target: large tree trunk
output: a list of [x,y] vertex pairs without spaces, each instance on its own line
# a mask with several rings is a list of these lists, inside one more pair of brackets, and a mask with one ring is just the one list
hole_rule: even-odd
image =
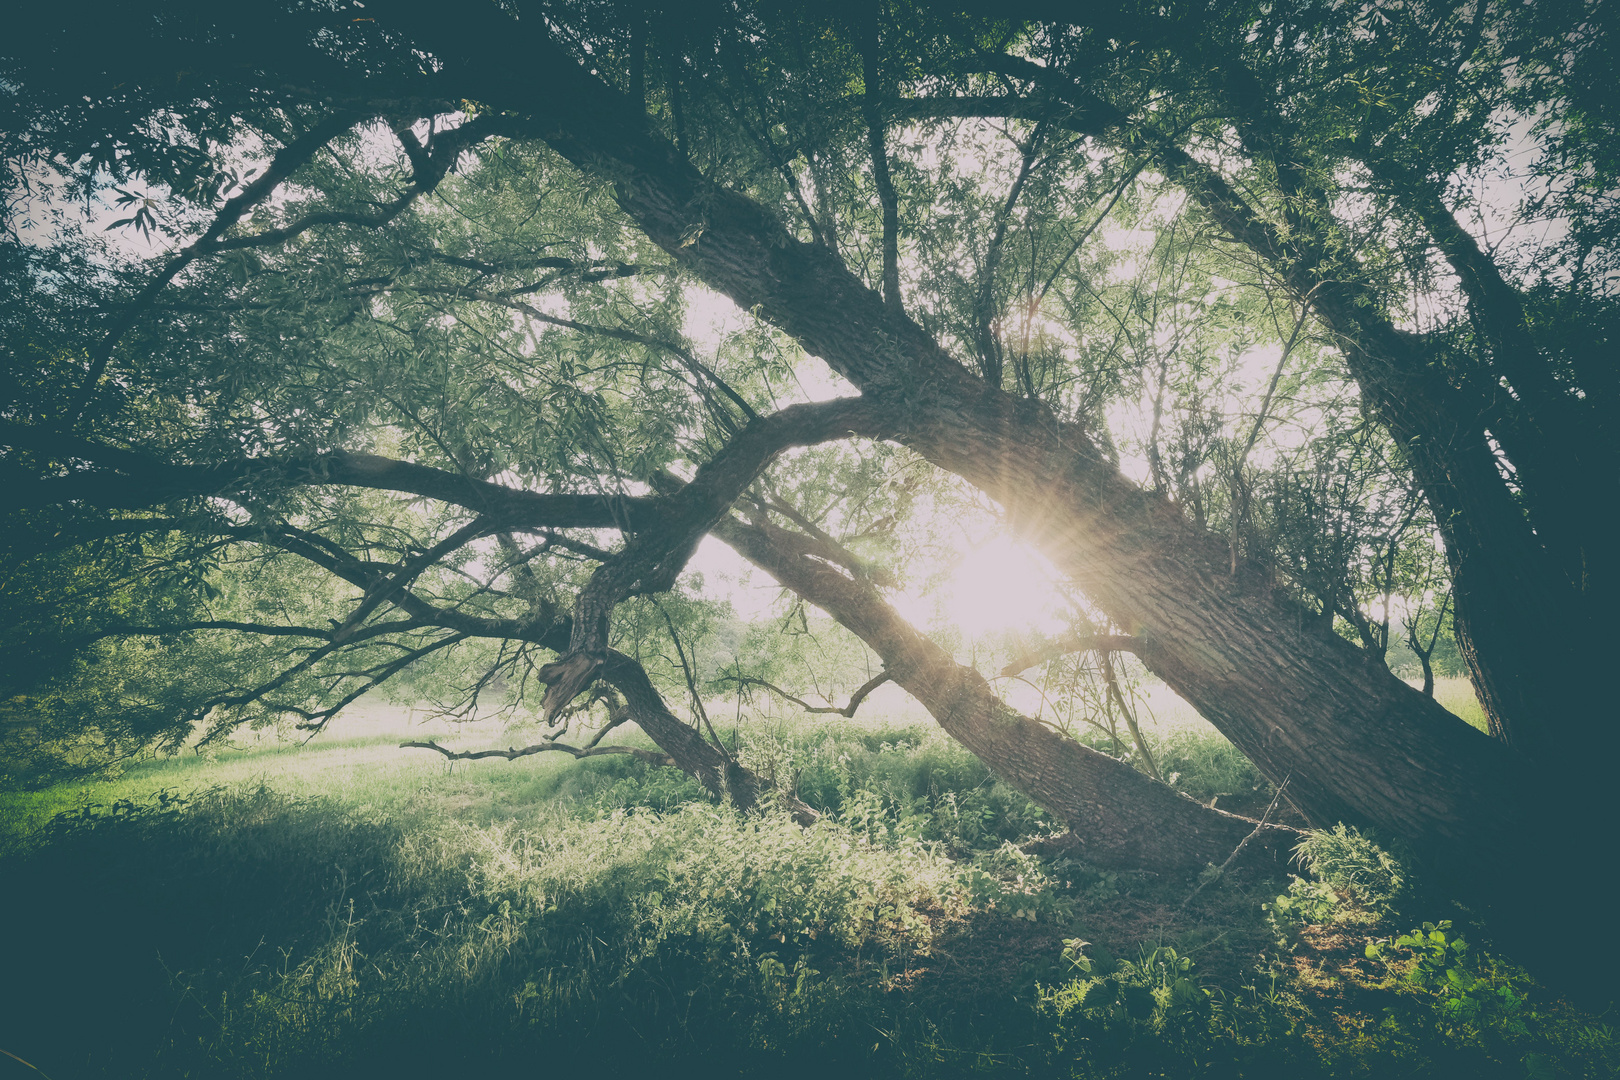
[[886,602],[871,583],[842,572],[822,557],[814,540],[767,524],[745,524],[733,518],[722,521],[712,533],[808,602],[816,604],[868,644],[880,656],[891,679],[922,703],[945,731],[973,752],[988,768],[1066,823],[1086,860],[1104,867],[1150,869],[1165,873],[1187,873],[1223,863],[1252,834],[1245,856],[1269,862],[1300,838],[1296,830],[1254,821],[1204,806],[1118,760],[1083,745],[1005,705],[978,671],[956,663],[950,654],[916,630]]
[[[1082,11],[1027,0],[1013,12],[995,4],[995,16],[1071,23],[1143,49],[1168,49],[1199,77],[1202,89],[1219,96],[1247,151],[1269,168],[1281,196],[1266,205],[1287,220],[1287,233],[1273,229],[1206,163],[1194,160],[1176,143],[1148,135],[1119,109],[1088,92],[1094,73],[1022,66],[1018,72],[1081,111],[1093,135],[1117,139],[1128,152],[1150,151],[1233,238],[1265,262],[1336,334],[1369,410],[1405,449],[1444,538],[1455,584],[1457,637],[1494,735],[1524,755],[1578,777],[1567,790],[1602,791],[1604,767],[1620,747],[1605,662],[1620,642],[1611,612],[1620,596],[1620,561],[1615,560],[1609,509],[1620,497],[1620,442],[1612,417],[1618,393],[1612,342],[1595,326],[1588,340],[1560,344],[1564,327],[1534,320],[1526,297],[1456,218],[1443,199],[1443,181],[1401,163],[1411,148],[1376,142],[1332,144],[1307,130],[1299,107],[1278,100],[1276,79],[1258,75],[1244,64],[1251,23],[1234,24],[1209,9],[1100,4]],[[1398,331],[1351,257],[1336,259],[1328,238],[1335,207],[1309,177],[1306,163],[1336,154],[1359,154],[1378,188],[1427,233],[1457,276],[1475,339],[1465,355],[1453,339]],[[1608,817],[1612,808],[1589,800],[1576,813]],[[1511,482],[1499,470],[1498,447],[1514,470]]]
[[1605,417],[1614,409],[1607,380],[1591,378],[1583,357],[1565,357],[1563,380],[1553,375],[1554,360],[1532,327],[1525,298],[1451,212],[1434,180],[1404,168],[1389,148],[1362,155],[1374,181],[1402,212],[1424,227],[1456,275],[1475,333],[1467,353],[1447,337],[1398,330],[1377,296],[1321,237],[1334,212],[1327,196],[1302,176],[1306,141],[1232,49],[1201,36],[1174,39],[1171,46],[1203,57],[1220,75],[1247,150],[1276,171],[1288,234],[1269,228],[1208,166],[1167,145],[1158,156],[1231,236],[1266,261],[1335,334],[1367,407],[1405,451],[1444,538],[1455,587],[1457,637],[1494,735],[1519,752],[1544,763],[1565,760],[1571,742],[1593,747],[1588,761],[1607,761],[1620,745],[1609,717],[1609,690],[1601,661],[1618,643],[1611,612],[1617,591],[1609,508],[1620,495],[1620,448]]

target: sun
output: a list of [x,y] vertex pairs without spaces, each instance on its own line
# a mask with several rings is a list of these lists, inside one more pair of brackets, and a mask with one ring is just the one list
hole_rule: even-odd
[[1067,624],[1058,616],[1063,605],[1060,587],[1061,577],[1049,561],[1029,546],[1002,534],[965,548],[939,598],[942,613],[969,638],[1016,629],[1056,633]]

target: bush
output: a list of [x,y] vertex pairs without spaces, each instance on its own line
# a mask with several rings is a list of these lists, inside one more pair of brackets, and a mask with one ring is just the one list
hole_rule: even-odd
[[1399,858],[1354,827],[1339,824],[1329,829],[1312,831],[1296,849],[1296,859],[1319,879],[1347,894],[1362,906],[1381,916],[1398,910],[1414,891],[1409,858]]
[[1052,818],[1028,798],[995,778],[975,756],[935,728],[882,726],[874,729],[828,724],[781,722],[750,728],[739,746],[742,759],[762,774],[787,787],[812,806],[875,834],[934,842],[957,854],[993,849],[1053,829]]
[[1418,895],[1409,859],[1400,859],[1356,828],[1339,824],[1329,829],[1311,831],[1295,850],[1295,860],[1312,874],[1310,879],[1295,878],[1287,894],[1277,897],[1269,907],[1275,919],[1287,924],[1346,922],[1375,926],[1411,905]]
[[1073,1076],[1100,1077],[1239,1075],[1304,1077],[1323,1074],[1322,1064],[1308,1041],[1274,1004],[1261,999],[1251,990],[1248,996],[1229,995],[1200,985],[1193,960],[1165,946],[1143,946],[1136,961],[1118,961],[1100,949],[1086,956],[1087,941],[1066,940],[1063,956],[1074,977],[1065,983],[1042,989],[1038,1008],[1048,1025],[1055,1059],[1080,1062]]
[[[14,929],[0,986],[1,1045],[57,1077],[391,1077],[579,1071],[595,1076],[662,1074],[943,1076],[1334,1075],[1609,1075],[1615,1062],[1613,1032],[1544,998],[1509,964],[1463,946],[1445,924],[1379,943],[1363,958],[1366,926],[1420,904],[1403,862],[1353,829],[1313,835],[1301,856],[1314,875],[1277,902],[1296,944],[1311,896],[1371,973],[1290,966],[1323,956],[1272,956],[1269,981],[1245,973],[1268,938],[1255,895],[1225,883],[1187,910],[1187,884],[1032,857],[1008,841],[1047,827],[1040,814],[1009,796],[964,752],[921,730],[787,724],[742,747],[821,785],[824,820],[805,830],[780,813],[746,816],[712,805],[675,773],[618,758],[542,775],[549,800],[504,823],[457,822],[413,787],[394,800],[366,788],[363,805],[283,795],[263,786],[134,799],[59,817],[0,860],[0,916]],[[1072,937],[1080,931],[1116,942],[1125,962]]]

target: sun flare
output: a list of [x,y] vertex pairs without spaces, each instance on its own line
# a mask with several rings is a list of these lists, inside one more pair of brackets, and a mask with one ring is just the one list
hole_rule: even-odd
[[1005,536],[996,536],[965,550],[940,595],[942,613],[968,637],[1016,629],[1035,629],[1052,634],[1066,624],[1058,616],[1062,605],[1058,586],[1061,576],[1045,558],[1028,546]]

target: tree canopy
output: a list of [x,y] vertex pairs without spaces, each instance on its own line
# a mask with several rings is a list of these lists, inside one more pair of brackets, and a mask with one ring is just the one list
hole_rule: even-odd
[[[1098,864],[1192,869],[1219,862],[1256,824],[1185,800],[1160,782],[1148,753],[1096,753],[988,681],[1043,662],[1087,715],[1131,716],[1118,679],[1138,665],[1187,699],[1280,786],[1308,822],[1370,824],[1417,846],[1514,939],[1533,936],[1533,870],[1576,855],[1614,814],[1599,792],[1616,740],[1605,677],[1617,567],[1607,516],[1620,475],[1614,418],[1616,282],[1612,7],[1601,3],[1067,5],[527,3],[444,9],[368,3],[114,6],[53,16],[0,52],[0,272],[3,276],[6,692],[59,753],[115,756],[288,715],[315,731],[362,695],[411,679],[460,708],[482,700],[538,713],[548,734],[524,751],[650,754],[750,807],[769,785],[733,759],[704,711],[721,687],[849,703],[892,680],[1003,777],[1056,814]],[[994,529],[1043,553],[1060,621],[977,648],[984,611],[919,627],[913,597]],[[806,678],[794,645],[758,627],[747,640],[685,568],[709,535],[838,625],[838,669]],[[1451,631],[1492,729],[1475,731],[1389,670],[1393,645],[1430,664]],[[633,720],[661,750],[615,744],[609,732]],[[726,650],[688,648],[724,628]]]

